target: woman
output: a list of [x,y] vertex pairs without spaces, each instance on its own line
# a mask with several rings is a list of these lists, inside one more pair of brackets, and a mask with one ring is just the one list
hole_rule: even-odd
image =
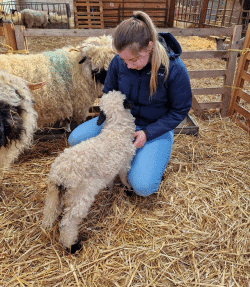
[[[117,27],[113,36],[113,45],[117,52],[116,56],[111,61],[104,84],[103,92],[106,93],[113,90],[120,90],[133,104],[131,112],[135,118],[136,129],[134,145],[136,146],[137,151],[128,174],[128,181],[136,194],[143,196],[147,196],[157,191],[171,154],[174,134],[173,129],[186,117],[192,102],[192,97],[190,83],[186,68],[179,56],[182,51],[180,45],[170,33],[163,33],[157,34],[155,26],[149,16],[145,12],[137,11],[132,17],[120,23]],[[69,138],[69,144],[74,145],[88,138],[95,136],[100,132],[101,128],[96,125],[96,118],[81,125],[74,130]]]

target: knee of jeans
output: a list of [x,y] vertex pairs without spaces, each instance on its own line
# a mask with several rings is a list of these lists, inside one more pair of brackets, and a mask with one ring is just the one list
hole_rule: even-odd
[[142,181],[134,180],[128,177],[128,180],[130,184],[133,188],[135,193],[140,196],[146,197],[154,193],[158,190],[159,186],[160,183],[156,182],[148,182],[144,180]]
[[75,137],[73,133],[71,133],[68,138],[68,142],[70,146],[73,146],[77,144],[78,142],[77,143],[77,138]]

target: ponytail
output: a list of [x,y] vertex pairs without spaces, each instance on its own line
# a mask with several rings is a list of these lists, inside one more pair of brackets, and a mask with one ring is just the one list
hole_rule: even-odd
[[156,28],[151,19],[147,14],[141,11],[136,11],[131,18],[125,20],[118,25],[115,31],[113,38],[113,43],[116,50],[120,52],[135,43],[138,43],[138,51],[140,51],[147,48],[150,41],[152,41],[154,45],[152,51],[151,65],[152,69],[151,71],[150,86],[150,99],[155,94],[158,84],[158,71],[161,65],[163,65],[165,69],[165,75],[164,82],[167,78],[168,74],[169,63],[169,59],[166,50],[158,40],[158,34]]

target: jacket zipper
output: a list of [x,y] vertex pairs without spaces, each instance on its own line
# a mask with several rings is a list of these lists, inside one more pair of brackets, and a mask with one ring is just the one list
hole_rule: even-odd
[[[140,74],[139,79],[138,91],[137,98],[137,104],[139,104],[139,98],[139,94],[141,86],[141,80],[142,78]],[[140,117],[140,111],[141,109],[140,104],[139,106],[138,114]]]
[[139,94],[141,86],[141,80],[142,78],[140,74],[139,79],[138,89],[137,100],[137,104],[139,104]]

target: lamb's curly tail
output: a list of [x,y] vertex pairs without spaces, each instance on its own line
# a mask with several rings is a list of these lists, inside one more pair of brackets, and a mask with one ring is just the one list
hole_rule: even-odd
[[48,191],[45,203],[45,205],[43,213],[43,217],[42,226],[46,228],[51,227],[60,214],[61,212],[60,192],[60,191],[59,187],[55,184],[50,182]]

